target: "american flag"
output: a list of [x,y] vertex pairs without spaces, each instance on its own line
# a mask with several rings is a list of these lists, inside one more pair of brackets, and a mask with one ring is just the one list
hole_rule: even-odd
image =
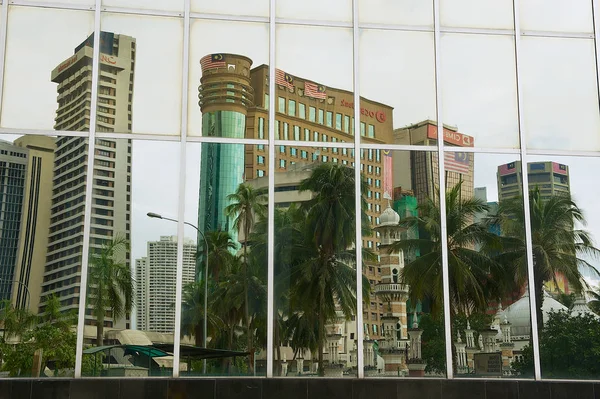
[[326,90],[324,86],[315,84],[316,83],[309,82],[305,82],[305,95],[309,97],[320,99],[326,99],[327,95],[326,94]]
[[293,77],[290,75],[279,69],[276,69],[275,72],[276,72],[275,76],[276,82],[276,84],[284,86],[289,89],[293,89],[294,85],[293,84]]
[[211,54],[204,56],[200,61],[201,67],[203,71],[208,69],[212,69],[221,67],[225,67],[226,65],[223,55],[224,54]]
[[468,173],[470,164],[469,159],[469,154],[464,152],[446,152],[444,157],[445,167],[446,171],[452,171],[464,174]]

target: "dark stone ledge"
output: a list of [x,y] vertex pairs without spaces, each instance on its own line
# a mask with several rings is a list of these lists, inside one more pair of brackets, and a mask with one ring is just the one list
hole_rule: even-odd
[[600,383],[588,381],[539,381],[476,379],[397,379],[391,378],[363,379],[275,378],[271,379],[259,378],[161,378],[131,379],[99,378],[95,379],[0,379],[0,399],[98,399],[102,398],[117,399],[186,399],[190,398],[209,399],[311,399],[323,398],[330,399],[459,399],[481,398],[490,399],[564,399],[568,398],[585,399],[600,399]]

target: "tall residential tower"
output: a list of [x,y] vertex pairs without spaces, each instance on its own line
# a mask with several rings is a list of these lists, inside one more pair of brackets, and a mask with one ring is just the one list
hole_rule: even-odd
[[[94,161],[94,175],[92,191],[92,210],[90,238],[90,252],[97,251],[107,241],[119,236],[129,239],[130,232],[131,174],[131,141],[127,139],[96,139],[94,154],[88,154],[88,139],[81,137],[59,136],[56,141],[51,216],[45,269],[39,308],[43,313],[48,295],[54,294],[59,297],[62,310],[77,309],[80,299],[79,294],[84,230],[84,208],[88,161]],[[96,131],[130,133],[132,120],[131,109],[132,104],[135,58],[135,38],[101,31],[100,44],[100,66]],[[56,67],[51,74],[52,81],[57,83],[58,101],[55,130],[88,131],[90,126],[93,40],[93,35],[74,49],[74,54]],[[110,317],[106,317],[105,325],[111,327],[115,321]],[[128,250],[122,260],[129,266],[130,256]],[[92,325],[91,309],[87,313]],[[120,326],[127,326],[124,321]]]

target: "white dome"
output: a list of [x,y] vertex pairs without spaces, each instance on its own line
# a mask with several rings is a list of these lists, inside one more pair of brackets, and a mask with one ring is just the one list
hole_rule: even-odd
[[581,316],[589,314],[593,316],[594,318],[598,319],[599,317],[598,315],[591,311],[591,309],[589,308],[585,299],[581,297],[579,297],[574,303],[574,305],[571,311],[571,316],[574,317]]
[[391,225],[398,225],[400,221],[400,217],[398,213],[392,209],[389,203],[387,207],[380,216],[380,226]]
[[[528,289],[526,289],[524,295],[520,299],[509,306],[504,310],[498,313],[498,317],[502,320],[506,319],[511,325],[512,335],[530,335],[531,326],[530,315],[530,306]],[[556,312],[562,310],[567,310],[569,309],[550,296],[545,290],[544,292],[544,299],[542,307],[544,324],[548,321],[550,312]]]

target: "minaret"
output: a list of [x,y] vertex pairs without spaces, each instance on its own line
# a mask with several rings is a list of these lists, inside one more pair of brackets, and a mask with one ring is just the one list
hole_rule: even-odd
[[457,360],[456,358],[457,369],[458,373],[462,373],[463,371],[467,369],[467,358],[465,349],[467,345],[462,340],[461,336],[460,331],[457,331],[457,339],[454,344],[456,349],[456,354]]
[[389,350],[389,356],[384,356],[387,371],[397,371],[405,368],[405,356],[401,356],[399,352],[403,351],[408,340],[406,303],[408,296],[408,286],[401,283],[401,273],[404,266],[404,256],[402,251],[392,250],[390,246],[400,241],[402,232],[407,230],[400,226],[400,215],[393,210],[390,204],[390,198],[387,193],[383,195],[388,199],[388,206],[380,216],[380,223],[374,228],[380,235],[380,243],[379,247],[380,253],[381,283],[375,286],[375,293],[384,305],[384,313],[381,319],[383,326],[381,348]]
[[401,232],[407,230],[399,225],[400,217],[391,207],[389,195],[388,199],[388,206],[380,216],[380,224],[375,226],[375,230],[380,233],[380,264],[383,282],[375,287],[375,293],[384,304],[384,316],[383,320],[384,328],[383,335],[391,340],[396,348],[398,341],[407,339],[407,324],[406,301],[408,297],[408,286],[400,283],[401,273],[404,266],[404,260],[403,251],[391,251],[391,245],[401,240]]

